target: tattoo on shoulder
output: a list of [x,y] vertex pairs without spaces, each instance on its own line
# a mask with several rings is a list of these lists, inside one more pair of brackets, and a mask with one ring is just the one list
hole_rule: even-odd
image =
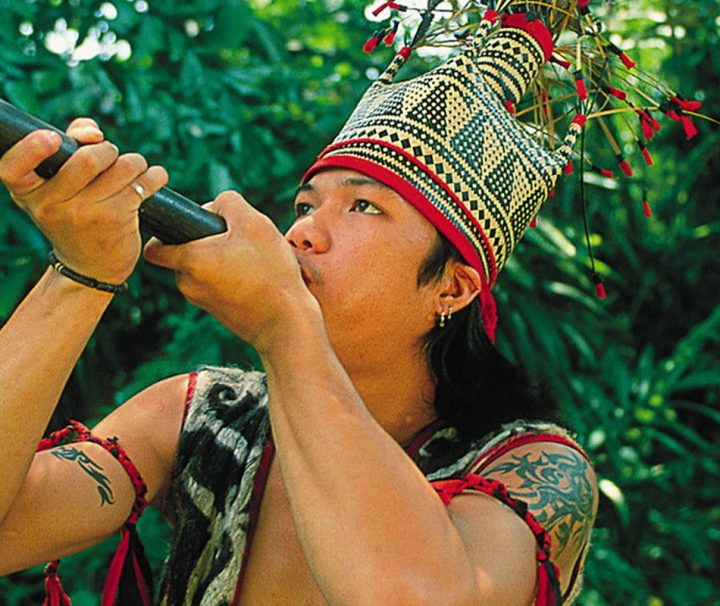
[[50,451],[52,455],[59,459],[71,462],[77,462],[81,469],[97,482],[97,488],[101,501],[100,505],[110,504],[114,504],[115,502],[110,480],[103,472],[103,467],[94,461],[85,453],[77,448],[69,446],[61,446]]
[[499,476],[511,474],[519,478],[522,482],[507,482],[512,485],[510,491],[514,496],[526,502],[535,517],[548,531],[552,530],[557,538],[556,546],[559,554],[568,544],[582,545],[590,532],[594,493],[592,485],[588,477],[588,464],[578,453],[571,451],[565,454],[543,452],[537,453],[529,453],[521,455],[513,455],[511,459],[492,467],[487,474],[501,480]]

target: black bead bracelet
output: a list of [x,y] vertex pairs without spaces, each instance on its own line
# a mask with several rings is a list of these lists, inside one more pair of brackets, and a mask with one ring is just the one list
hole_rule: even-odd
[[114,294],[126,292],[128,290],[128,286],[126,282],[118,285],[103,282],[76,272],[71,269],[58,260],[53,250],[51,250],[48,257],[49,262],[52,268],[62,275],[84,286],[105,292]]

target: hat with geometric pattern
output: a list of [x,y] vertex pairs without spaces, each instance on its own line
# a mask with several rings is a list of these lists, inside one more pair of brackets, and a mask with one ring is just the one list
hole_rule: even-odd
[[[304,183],[320,170],[333,167],[353,169],[388,185],[412,204],[457,248],[467,263],[479,271],[482,281],[480,297],[484,328],[493,341],[497,321],[496,310],[491,291],[503,266],[569,163],[573,147],[587,120],[578,103],[563,140],[549,149],[546,133],[519,120],[515,111],[527,89],[534,86],[543,65],[553,57],[554,43],[561,31],[587,15],[587,1],[556,0],[557,7],[532,13],[524,12],[530,2],[504,2],[505,13],[487,9],[477,24],[464,26],[456,37],[463,50],[431,71],[410,80],[395,82],[396,74],[417,44],[419,30],[413,43],[401,48],[385,71],[371,85],[334,141],[324,149],[302,179]],[[432,2],[419,29],[433,20]],[[385,2],[380,8],[403,9],[397,2]],[[513,4],[521,4],[523,12],[513,12]],[[549,8],[553,3],[536,2]],[[370,39],[377,41],[383,32]]]

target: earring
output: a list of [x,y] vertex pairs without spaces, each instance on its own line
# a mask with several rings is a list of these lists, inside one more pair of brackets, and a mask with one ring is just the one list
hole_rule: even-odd
[[445,311],[441,312],[439,320],[439,325],[440,329],[445,328],[447,321],[450,321],[452,318],[452,307],[448,307],[447,314]]

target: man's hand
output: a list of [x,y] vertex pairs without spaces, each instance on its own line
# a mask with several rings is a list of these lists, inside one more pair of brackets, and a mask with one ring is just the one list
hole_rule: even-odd
[[0,158],[0,179],[10,191],[11,197],[31,218],[51,242],[59,260],[78,273],[112,284],[122,283],[132,272],[139,257],[141,244],[138,223],[138,209],[143,199],[130,183],[138,183],[149,197],[167,182],[167,173],[159,166],[149,168],[144,158],[138,154],[119,155],[116,147],[106,140],[95,122],[86,118],[78,118],[68,127],[67,134],[83,144],[52,179],[45,180],[35,172],[35,168],[59,149],[61,142],[60,137],[52,131],[41,130],[30,133]]
[[150,262],[176,271],[178,288],[189,301],[210,313],[236,334],[253,345],[261,352],[271,347],[298,318],[298,314],[307,314],[320,318],[320,307],[303,282],[300,267],[290,246],[269,218],[255,209],[236,192],[225,192],[204,207],[223,216],[228,226],[227,232],[180,245],[163,245],[158,239],[152,239],[145,248],[145,257]]

